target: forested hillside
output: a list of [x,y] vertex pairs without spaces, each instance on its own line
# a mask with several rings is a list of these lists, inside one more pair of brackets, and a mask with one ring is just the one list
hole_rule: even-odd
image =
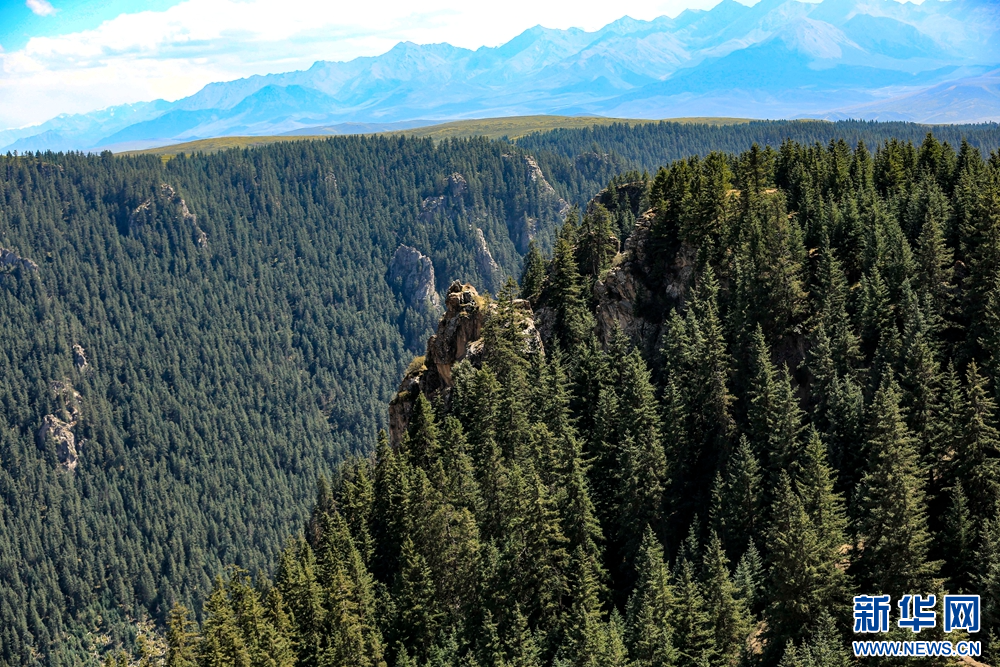
[[[172,158],[36,154],[0,159],[0,665],[91,665],[120,648],[154,654],[172,608],[183,604],[199,635],[174,612],[172,664],[243,664],[243,655],[304,664],[452,664],[609,660],[733,662],[750,635],[752,654],[777,663],[789,638],[823,653],[844,628],[844,594],[879,584],[894,594],[905,584],[993,592],[995,490],[996,276],[1000,266],[997,159],[970,145],[892,142],[854,151],[844,141],[705,157],[642,173],[647,148],[674,155],[655,135],[620,126],[605,147],[568,133],[563,144],[541,135],[525,143],[350,137]],[[659,575],[660,611],[646,611],[651,654],[640,654],[635,591]],[[720,138],[703,126],[688,126],[684,150],[706,156]],[[898,479],[910,493],[903,508],[873,506],[889,493],[874,485]],[[969,129],[978,146],[996,146],[995,129]],[[805,567],[782,590],[779,565]],[[521,275],[520,300],[501,288],[509,275]],[[876,552],[877,535],[914,535]],[[331,479],[310,519],[317,478]],[[395,440],[369,459],[385,426]],[[920,581],[878,567],[902,562]],[[886,517],[907,522],[910,532],[884,528]],[[879,140],[897,126],[864,125]],[[781,543],[815,550],[789,555],[776,550]],[[685,595],[695,602],[691,617],[678,616]],[[872,461],[905,462],[904,469],[876,469]],[[212,583],[228,564],[238,566],[222,584]],[[427,346],[444,306],[449,316]]]
[[[779,665],[783,667],[848,666],[852,594],[938,593],[963,591],[983,595],[984,661],[995,664],[1000,617],[1000,435],[996,421],[1000,347],[1000,156],[928,138],[920,146],[894,141],[876,147],[797,144],[680,160],[645,180],[617,183],[588,209],[567,219],[549,256],[530,251],[519,286],[509,282],[494,301],[456,282],[446,295],[447,312],[423,357],[415,358],[391,407],[392,439],[380,439],[374,455],[354,459],[321,485],[312,515],[266,576],[253,581],[238,568],[217,581],[199,628],[180,607],[171,613],[168,656],[171,665],[638,666]],[[634,218],[623,253],[618,251],[624,213]],[[940,622],[919,639],[944,638]],[[893,625],[892,638],[913,637]]]
[[197,608],[225,563],[269,572],[291,530],[307,516],[317,480],[351,451],[366,451],[385,422],[385,407],[408,361],[439,317],[438,294],[455,278],[491,287],[518,270],[531,237],[547,248],[566,209],[532,161],[509,146],[478,140],[434,143],[424,140],[355,137],[175,159],[50,154],[0,157],[0,664],[81,664],[94,654],[135,639],[134,621],[162,621],[175,601]]
[[542,155],[553,153],[578,162],[592,160],[599,156],[613,155],[628,168],[655,172],[661,165],[696,155],[703,157],[714,150],[738,154],[753,145],[778,147],[787,139],[808,145],[817,142],[825,145],[834,140],[843,140],[853,147],[861,140],[871,147],[892,139],[919,145],[931,129],[939,140],[957,148],[964,140],[987,155],[1000,148],[1000,127],[995,123],[929,126],[914,123],[898,122],[840,121],[834,123],[823,121],[792,121],[780,120],[730,124],[694,125],[664,121],[658,123],[597,125],[583,129],[561,129],[533,134],[517,139],[516,143],[527,150]]

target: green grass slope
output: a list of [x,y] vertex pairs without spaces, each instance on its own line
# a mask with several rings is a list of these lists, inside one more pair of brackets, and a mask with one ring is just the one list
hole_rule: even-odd
[[[626,123],[630,125],[655,124],[658,120],[593,117],[578,117],[547,115],[534,115],[452,121],[415,128],[384,133],[389,134],[432,138],[436,140],[480,136],[496,139],[504,137],[515,139],[529,134],[559,129],[577,129]],[[324,140],[330,136],[319,134],[313,136],[307,135],[291,135],[248,137],[224,137],[207,139],[137,151],[130,151],[126,154],[147,154],[171,156],[182,153],[191,154],[198,152],[210,153],[233,148],[257,147],[278,142]],[[669,119],[669,122],[715,126],[748,123],[751,119],[725,118],[691,118]],[[317,132],[323,128],[316,127]]]

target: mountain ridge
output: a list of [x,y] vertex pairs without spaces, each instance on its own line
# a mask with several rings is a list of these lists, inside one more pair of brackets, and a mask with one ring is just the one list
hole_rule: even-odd
[[[889,118],[919,122],[980,122],[1000,119],[1000,85],[987,75],[1000,65],[1000,11],[983,0],[929,0],[921,5],[884,0],[825,0],[816,4],[797,0],[764,0],[751,7],[726,0],[709,10],[686,10],[677,16],[643,20],[625,16],[593,32],[532,26],[502,45],[471,50],[447,44],[401,42],[382,55],[343,62],[317,61],[307,69],[212,83],[183,100],[139,103],[76,116],[61,116],[33,128],[0,131],[2,150],[95,150],[124,144],[137,148],[222,136],[283,134],[309,127],[354,123],[384,123],[543,114],[656,118],[698,116],[731,116],[761,118]],[[974,94],[975,104],[963,104],[962,94]],[[967,80],[954,88],[945,84]]]

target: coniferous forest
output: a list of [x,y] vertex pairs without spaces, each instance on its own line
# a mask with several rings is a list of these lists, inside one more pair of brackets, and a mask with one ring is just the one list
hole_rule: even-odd
[[[833,140],[714,152],[708,131],[689,157],[643,174],[628,142],[578,155],[506,142],[347,138],[178,158],[36,155],[2,157],[0,216],[0,421],[0,660],[7,664],[328,665],[406,666],[744,665],[820,667],[848,665],[852,595],[963,592],[982,594],[985,663],[1000,651],[1000,438],[996,415],[1000,366],[1000,155],[962,141],[893,141],[888,128],[868,146]],[[397,260],[400,243],[428,256],[433,295]]]

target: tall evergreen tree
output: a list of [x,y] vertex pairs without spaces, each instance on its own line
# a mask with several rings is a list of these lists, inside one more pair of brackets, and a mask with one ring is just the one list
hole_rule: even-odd
[[[915,435],[923,442],[927,441],[933,417],[940,372],[935,352],[932,346],[931,333],[920,307],[914,307],[908,317],[904,327],[904,343],[901,385],[903,391],[902,402],[905,409],[908,425]],[[927,447],[922,447],[921,455],[925,455]]]
[[951,210],[946,198],[936,183],[926,182],[922,198],[915,194],[910,206],[911,225],[915,231],[919,230],[916,236],[917,283],[922,294],[927,296],[935,319],[945,318],[949,313],[954,291],[953,276],[953,253],[946,243],[945,233],[951,218]]
[[994,282],[987,293],[982,315],[984,324],[978,343],[983,349],[986,355],[985,362],[987,369],[994,378],[1000,377],[1000,278]]
[[593,318],[588,309],[588,300],[575,253],[578,229],[574,217],[571,213],[557,238],[549,271],[548,282],[550,293],[549,299],[556,307],[554,334],[562,346],[574,358],[580,353],[589,339],[594,325]]
[[520,281],[520,297],[527,300],[533,304],[537,303],[545,287],[545,261],[536,241],[532,238],[524,262],[524,266]]
[[[821,483],[819,489],[810,487],[808,504],[796,491],[787,475],[783,473],[779,479],[772,514],[773,518],[768,542],[770,546],[769,597],[770,603],[765,613],[768,623],[768,633],[772,648],[783,647],[787,641],[801,639],[805,631],[822,611],[842,610],[846,603],[846,578],[840,566],[842,558],[836,537],[824,534],[823,527],[807,512],[807,504],[814,505],[816,498],[830,492],[830,488]],[[835,517],[823,517],[831,523],[836,521]]]
[[966,378],[965,407],[953,462],[955,472],[953,478],[960,482],[969,495],[971,516],[980,522],[987,517],[1000,497],[1000,434],[996,426],[996,404],[986,385],[986,381],[979,373],[975,362],[969,364]]
[[662,526],[664,488],[667,484],[667,471],[659,411],[650,375],[638,350],[634,348],[622,362],[621,384],[622,390],[619,402],[619,417],[622,421],[621,433],[625,436],[621,444],[622,485],[618,491],[619,515],[615,518],[618,530],[617,541],[621,544],[623,560],[626,568],[630,567],[640,546],[641,535],[645,526]]
[[969,339],[972,344],[989,335],[984,326],[983,310],[989,301],[988,295],[996,280],[1000,269],[1000,188],[988,167],[977,153],[967,157],[957,180],[955,191],[956,226],[959,239],[959,255],[969,272],[963,283],[964,300],[963,307],[965,321],[970,324]]
[[842,266],[830,244],[829,237],[824,235],[816,271],[815,286],[810,295],[815,299],[817,311],[816,316],[817,322],[829,336],[830,354],[838,373],[844,375],[859,362],[859,342],[851,327],[851,321],[847,310],[849,290]]
[[170,612],[167,628],[167,648],[166,663],[167,667],[195,667],[195,653],[197,634],[194,630],[196,624],[188,618],[189,612],[183,605],[175,604]]
[[202,634],[199,649],[199,663],[211,667],[220,667],[224,665],[250,664],[251,650],[240,630],[239,621],[230,599],[226,584],[221,577],[218,577],[212,594],[206,602],[207,619],[202,628]]
[[714,532],[710,534],[703,563],[706,607],[714,633],[714,642],[716,653],[714,664],[721,665],[738,665],[747,647],[747,640],[751,627],[751,619],[747,601],[741,597],[729,571],[729,563],[718,537]]
[[962,591],[971,591],[971,576],[974,570],[973,556],[976,538],[974,524],[970,515],[968,498],[959,482],[951,490],[951,503],[945,521],[942,549],[945,560],[944,572],[950,584],[949,590]]
[[668,566],[665,561],[663,549],[652,530],[647,527],[636,563],[636,585],[629,599],[626,620],[626,641],[631,648],[630,653],[633,663],[640,667],[670,667],[675,664],[677,657],[672,638],[673,630],[671,623],[674,612],[674,598]]
[[[317,662],[335,664],[347,662],[364,666],[377,667],[383,658],[382,636],[376,626],[376,608],[374,585],[362,558],[352,539],[347,522],[338,510],[332,508],[315,519],[317,530],[314,535],[315,569],[315,581],[321,591],[322,616],[319,620],[315,611],[307,609],[307,616],[319,621],[314,628],[310,638],[318,643],[312,647],[299,646],[300,651],[304,649],[316,655]],[[284,582],[277,588],[295,594],[296,590]]]
[[984,627],[991,639],[992,651],[997,649],[995,636],[1000,626],[1000,517],[996,512],[981,525],[980,538],[980,547],[973,553],[976,567],[973,580],[977,591],[982,597],[981,601]]
[[738,447],[734,450],[726,469],[726,476],[722,493],[721,519],[720,523],[728,553],[741,556],[761,531],[760,521],[763,500],[761,486],[763,479],[758,461],[746,437],[741,437]]
[[748,392],[747,418],[749,429],[749,441],[758,457],[767,457],[767,464],[771,465],[769,459],[772,417],[777,399],[778,385],[777,371],[771,360],[770,349],[765,340],[762,328],[758,325],[752,338],[749,352],[750,364],[750,381]]
[[572,601],[566,620],[565,633],[557,658],[569,665],[578,666],[596,666],[600,664],[599,658],[606,648],[606,630],[603,623],[601,607],[601,586],[596,577],[597,565],[581,547],[573,555],[573,568],[574,575],[568,591]]
[[913,439],[902,417],[899,405],[899,390],[893,381],[886,379],[874,398],[866,445],[870,464],[856,496],[855,512],[858,517],[858,556],[855,565],[859,581],[869,587],[895,595],[902,595],[911,590],[935,590],[934,581],[941,563],[930,560],[929,552],[931,537],[928,531],[923,476]]
[[847,667],[852,664],[851,657],[836,629],[836,623],[832,616],[824,614],[817,621],[815,630],[810,639],[797,646],[793,643],[789,642],[779,663],[779,667]]
[[584,217],[579,232],[577,244],[577,255],[581,270],[585,275],[589,276],[591,284],[598,279],[603,271],[607,269],[618,250],[618,240],[613,233],[610,213],[604,205],[597,203]]
[[768,454],[767,461],[771,479],[773,483],[780,471],[790,471],[796,475],[801,465],[802,434],[804,414],[798,404],[798,399],[792,387],[787,367],[779,373],[776,385],[772,412],[769,420],[770,430],[768,441]]
[[409,537],[402,544],[400,559],[400,568],[394,586],[393,596],[398,614],[394,624],[398,641],[415,653],[418,661],[422,661],[437,639],[442,619],[442,613],[437,603],[435,590],[431,572],[425,560]]
[[675,482],[673,492],[678,522],[682,525],[689,520],[698,505],[708,505],[708,492],[716,472],[729,456],[731,439],[736,428],[731,409],[734,399],[729,388],[730,364],[718,311],[718,284],[710,267],[706,267],[699,286],[693,295],[685,319],[675,312],[671,317],[664,335],[665,372],[675,394],[668,394],[668,414],[672,422],[680,421],[684,428],[676,429],[669,444],[675,468],[670,475]]
[[759,552],[753,542],[751,542],[739,561],[733,576],[734,582],[741,597],[752,614],[756,614],[760,609],[764,597],[765,579],[765,568]]
[[401,449],[411,465],[425,469],[429,468],[432,461],[436,459],[438,454],[438,445],[437,441],[438,433],[436,422],[430,402],[421,392],[416,399],[404,442]]
[[818,538],[829,562],[837,564],[847,545],[846,531],[847,527],[842,496],[835,491],[835,474],[828,463],[827,451],[816,429],[810,429],[797,482],[806,512],[812,520],[818,532]]
[[676,664],[680,667],[707,667],[713,664],[717,656],[712,618],[700,583],[698,579],[695,566],[683,550],[675,567],[673,587],[676,601],[672,618],[674,630],[674,644],[677,654]]

